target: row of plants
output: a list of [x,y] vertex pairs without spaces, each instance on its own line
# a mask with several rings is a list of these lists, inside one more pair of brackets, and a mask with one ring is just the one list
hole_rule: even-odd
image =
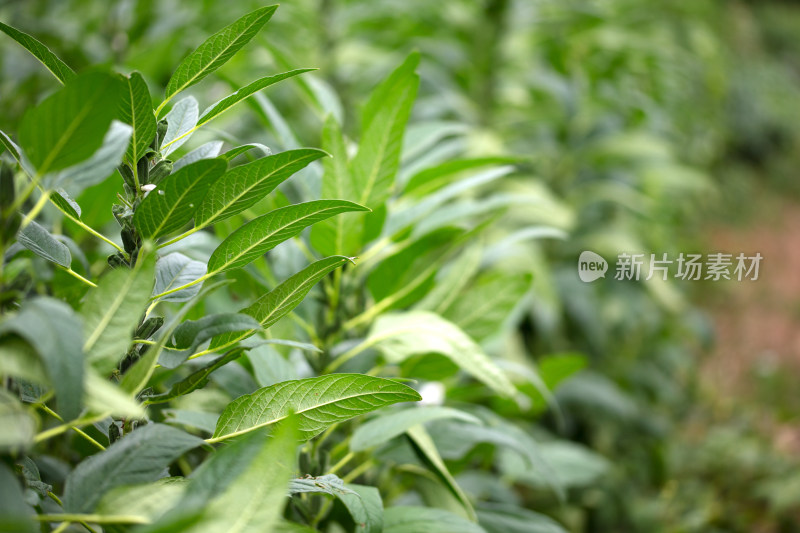
[[[723,104],[740,91],[716,24],[722,9],[688,2],[645,3],[621,0],[589,6],[564,2],[403,3],[416,17],[398,21],[394,3],[298,2],[282,7],[268,32],[260,32],[275,10],[261,7],[213,35],[186,57],[180,56],[231,16],[224,4],[137,3],[135,9],[108,12],[89,1],[31,3],[27,10],[53,12],[40,24],[67,62],[82,66],[77,75],[35,38],[5,24],[4,64],[26,73],[2,121],[3,317],[0,334],[8,436],[3,445],[6,530],[92,529],[150,531],[326,530],[369,531],[740,531],[773,522],[792,527],[791,479],[777,479],[792,465],[753,437],[747,454],[735,444],[751,437],[737,427],[687,442],[680,421],[697,411],[696,358],[711,336],[686,287],[675,283],[579,282],[574,269],[579,251],[591,249],[611,259],[621,251],[672,253],[704,243],[685,237],[701,212],[732,193],[708,175],[715,167],[747,156],[764,135],[728,125],[740,115]],[[72,25],[51,23],[77,9],[85,15],[79,24],[114,43],[70,39]],[[728,457],[752,491],[741,490],[717,458]],[[22,52],[34,54],[64,87],[55,87]],[[766,113],[755,126],[769,128],[776,115]],[[91,62],[120,64],[123,76]]]
[[[430,149],[431,139],[403,139],[419,83],[417,54],[412,54],[375,89],[361,112],[360,143],[345,137],[334,115],[325,120],[320,149],[291,147],[275,153],[261,143],[245,143],[222,152],[223,142],[212,140],[177,158],[173,154],[193,133],[255,92],[309,69],[262,77],[200,111],[196,97],[178,95],[216,70],[257,34],[275,12],[274,6],[251,12],[207,39],[176,67],[160,104],[154,107],[148,85],[137,71],[124,76],[96,67],[78,74],[33,37],[3,23],[0,29],[39,59],[64,86],[24,113],[15,138],[3,133],[4,159],[4,320],[2,325],[4,394],[7,502],[6,528],[33,531],[35,521],[62,530],[72,524],[118,531],[232,531],[305,530],[338,524],[361,531],[459,531],[506,530],[506,524],[560,531],[555,521],[509,502],[491,502],[477,493],[490,472],[465,467],[475,478],[471,489],[455,480],[445,460],[521,461],[528,472],[543,462],[527,432],[480,404],[487,401],[515,412],[543,408],[547,390],[530,369],[520,384],[478,344],[498,330],[530,285],[530,273],[495,261],[513,243],[491,237],[499,206],[520,202],[519,198],[460,200],[462,193],[510,174],[515,157],[470,158],[421,167],[401,178],[401,162]],[[86,220],[81,205],[112,213],[121,237],[106,237],[107,221]],[[586,453],[560,442],[551,452]],[[395,404],[422,400],[425,406],[380,409]],[[558,486],[551,477],[538,475],[529,482]],[[455,179],[473,168],[482,172],[463,180]],[[539,236],[559,234],[545,226]],[[24,491],[12,479],[25,478]],[[565,361],[555,358],[558,375]]]

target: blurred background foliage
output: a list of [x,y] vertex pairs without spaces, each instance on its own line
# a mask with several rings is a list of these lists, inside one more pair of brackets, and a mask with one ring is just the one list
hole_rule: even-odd
[[[506,502],[503,491],[514,486],[517,504],[553,516],[572,531],[781,532],[800,531],[800,446],[780,448],[772,420],[798,428],[797,376],[765,364],[747,374],[748,392],[718,388],[703,378],[703,362],[715,343],[712,310],[748,303],[727,299],[732,288],[702,283],[604,281],[585,285],[575,275],[575,257],[588,248],[610,259],[622,251],[648,253],[712,250],[711,227],[745,227],[798,195],[796,168],[800,151],[800,5],[790,1],[579,0],[289,0],[257,40],[210,79],[190,90],[204,106],[250,79],[291,68],[318,67],[318,71],[249,99],[251,113],[243,108],[219,120],[219,129],[198,133],[186,150],[222,133],[238,143],[259,142],[277,151],[298,146],[317,146],[326,114],[339,117],[348,136],[358,134],[357,112],[372,88],[413,49],[421,51],[421,87],[406,137],[400,184],[428,166],[457,158],[492,157],[515,162],[514,171],[469,190],[449,216],[474,216],[501,208],[502,214],[491,228],[495,247],[486,256],[505,271],[533,273],[533,282],[524,300],[499,319],[496,330],[469,332],[508,364],[533,363],[557,400],[549,403],[529,384],[532,405],[520,415],[519,407],[495,398],[485,402],[495,413],[514,417],[539,439],[542,452],[567,490],[561,501],[536,473],[524,472],[510,455],[496,464],[491,478],[469,472],[457,478],[467,492]],[[223,2],[212,0],[23,0],[0,2],[0,19],[39,38],[76,70],[98,62],[144,72],[153,94],[160,94],[175,64],[207,36],[237,15],[260,6],[254,1]],[[5,38],[0,49],[0,129],[13,132],[23,110],[57,87],[57,82],[22,50]],[[532,241],[538,224],[562,238]],[[109,218],[83,202],[86,222]],[[454,472],[481,450],[463,457],[452,454]],[[548,447],[557,437],[575,444]],[[796,229],[782,242],[796,245]]]

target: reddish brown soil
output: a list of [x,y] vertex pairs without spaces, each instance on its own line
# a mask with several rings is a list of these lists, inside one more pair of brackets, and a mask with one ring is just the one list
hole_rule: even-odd
[[[711,241],[715,250],[736,254],[743,252],[748,255],[760,252],[763,257],[758,281],[728,282],[709,304],[716,332],[717,343],[714,351],[703,366],[704,381],[715,395],[754,395],[759,369],[780,374],[784,382],[795,382],[794,393],[800,399],[800,205],[781,202],[764,210],[762,220],[749,224],[749,229],[726,226],[713,231]],[[773,427],[777,448],[800,452],[800,411],[790,420],[785,420]]]

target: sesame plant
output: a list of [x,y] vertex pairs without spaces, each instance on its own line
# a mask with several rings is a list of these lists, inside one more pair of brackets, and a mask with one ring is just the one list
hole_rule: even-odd
[[[236,144],[234,134],[181,150],[193,135],[246,99],[290,141],[294,134],[259,91],[313,69],[298,69],[259,78],[200,110],[197,97],[183,93],[210,76],[256,36],[277,9],[273,6],[253,10],[208,38],[176,66],[156,106],[145,73],[120,74],[98,65],[76,73],[35,37],[1,22],[2,33],[32,54],[62,85],[24,113],[15,132],[1,132],[2,249],[0,347],[2,438],[0,528],[4,531],[434,531],[563,531],[552,519],[482,492],[493,463],[502,460],[536,472],[555,495],[562,490],[539,455],[529,429],[491,411],[490,405],[517,415],[546,406],[547,385],[493,358],[489,342],[527,291],[532,280],[527,269],[496,262],[504,248],[496,232],[499,214],[520,198],[479,195],[496,179],[513,173],[519,159],[499,156],[426,162],[424,156],[442,134],[405,136],[419,83],[419,54],[413,53],[372,91],[360,114],[359,142],[343,134],[341,120],[330,113],[322,126],[320,149],[290,146],[275,152],[259,142]],[[541,230],[532,237],[561,235],[554,228]]]

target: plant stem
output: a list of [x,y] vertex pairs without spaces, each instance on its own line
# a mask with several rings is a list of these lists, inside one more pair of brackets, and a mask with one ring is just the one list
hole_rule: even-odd
[[197,231],[203,228],[205,226],[200,226],[198,227],[194,227],[189,230],[163,243],[158,245],[159,249],[175,243],[191,235]]
[[359,465],[348,473],[348,474],[342,477],[342,479],[345,483],[349,483],[371,468],[376,464],[375,461],[371,459]]
[[353,452],[349,452],[339,461],[332,467],[328,471],[329,474],[335,474],[338,470],[344,466],[351,460],[356,456]]
[[98,287],[96,284],[77,273],[70,268],[61,266],[63,265],[57,265],[63,270],[84,283],[94,288]]
[[50,196],[50,191],[43,191],[39,199],[29,213],[25,215],[23,219],[21,224],[20,229],[24,229],[36,217],[47,202]]
[[57,204],[54,204],[71,221],[76,224],[89,233],[110,245],[116,249],[124,255],[126,259],[129,259],[129,255],[125,251],[124,249],[80,220],[65,212],[59,208]]
[[[72,427],[72,429],[102,451],[106,449],[105,447],[80,429],[76,427]],[[63,418],[44,404],[37,405],[44,411],[52,416],[61,422],[63,422]]]
[[88,418],[79,419],[59,425],[39,433],[34,438],[34,443],[38,443],[61,434],[69,430],[82,425],[87,425],[102,420],[112,413],[103,413],[103,414]]
[[109,515],[60,513],[58,514],[48,514],[34,515],[33,519],[40,522],[86,522],[98,524],[148,524],[149,522],[145,517],[133,515]]

